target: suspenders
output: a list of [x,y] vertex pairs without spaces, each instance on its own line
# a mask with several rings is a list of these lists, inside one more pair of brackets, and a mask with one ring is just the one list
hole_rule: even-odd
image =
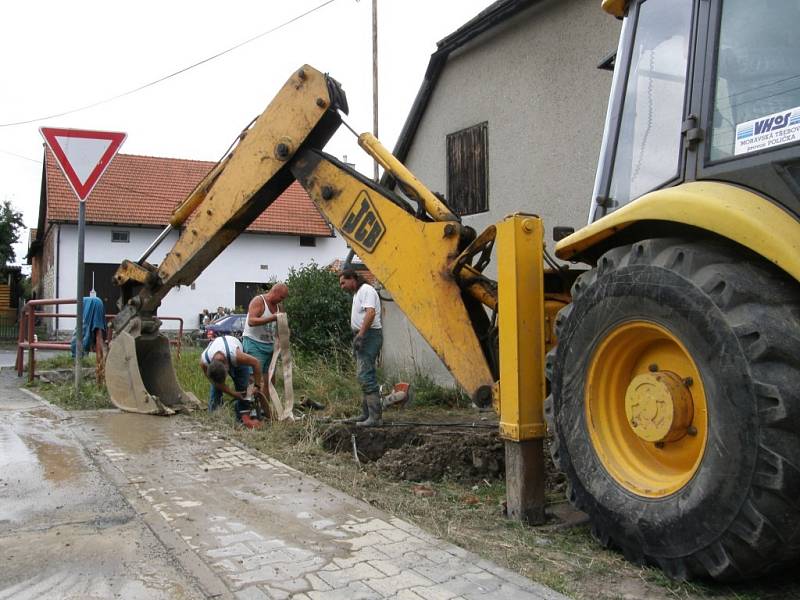
[[[228,362],[229,366],[233,366],[232,363],[229,347],[226,338],[226,336],[222,336],[222,340],[224,344],[225,348],[226,355]],[[204,354],[207,364],[210,364],[211,360],[208,353],[208,348],[206,348]]]
[[222,336],[222,338],[225,348],[227,358],[229,366],[233,366],[228,344],[226,338],[226,336]]

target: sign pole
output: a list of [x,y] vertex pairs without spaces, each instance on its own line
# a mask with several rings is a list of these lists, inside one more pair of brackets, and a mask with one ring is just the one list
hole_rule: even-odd
[[85,200],[79,200],[79,207],[78,231],[77,282],[76,330],[75,375],[75,386],[76,400],[80,398],[80,388],[82,376],[83,334],[82,310],[83,302],[84,272],[84,246],[85,224]]
[[126,138],[126,133],[43,127],[40,132],[57,163],[79,201],[77,276],[75,348],[75,389],[76,399],[80,397],[80,388],[82,376],[83,336],[84,243],[85,229],[85,201]]

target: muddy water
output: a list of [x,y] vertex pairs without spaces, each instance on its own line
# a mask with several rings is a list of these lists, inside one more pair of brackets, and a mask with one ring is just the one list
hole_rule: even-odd
[[86,490],[92,486],[93,482],[84,459],[73,441],[67,441],[60,420],[55,414],[40,410],[26,412],[18,411],[0,413],[0,497],[0,522],[23,522],[59,509],[66,503],[76,502],[86,495]]
[[170,436],[160,425],[159,420],[168,418],[120,412],[113,410],[100,413],[93,419],[96,424],[96,428],[103,431],[114,440],[116,447],[124,453],[135,454],[145,454],[151,452],[158,452],[169,444]]
[[10,371],[0,371],[0,555],[3,561],[0,571],[0,599],[130,598],[135,599],[197,598],[206,596],[194,581],[176,567],[173,558],[109,480],[97,468],[94,462],[74,436],[74,419],[35,400],[18,389],[18,380]]

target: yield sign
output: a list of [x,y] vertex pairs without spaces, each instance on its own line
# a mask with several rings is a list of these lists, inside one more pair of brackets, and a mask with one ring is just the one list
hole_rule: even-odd
[[80,201],[84,201],[106,169],[126,137],[125,133],[42,127],[40,132],[54,155],[61,169]]

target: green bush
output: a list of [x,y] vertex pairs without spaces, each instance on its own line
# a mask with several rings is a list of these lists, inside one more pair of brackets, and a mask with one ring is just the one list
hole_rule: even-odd
[[347,351],[352,336],[349,324],[351,301],[350,295],[340,289],[337,274],[319,266],[313,262],[296,269],[291,269],[286,281],[289,288],[289,296],[283,304],[288,315],[292,336],[292,344],[308,354],[317,355],[328,355],[333,352]]

